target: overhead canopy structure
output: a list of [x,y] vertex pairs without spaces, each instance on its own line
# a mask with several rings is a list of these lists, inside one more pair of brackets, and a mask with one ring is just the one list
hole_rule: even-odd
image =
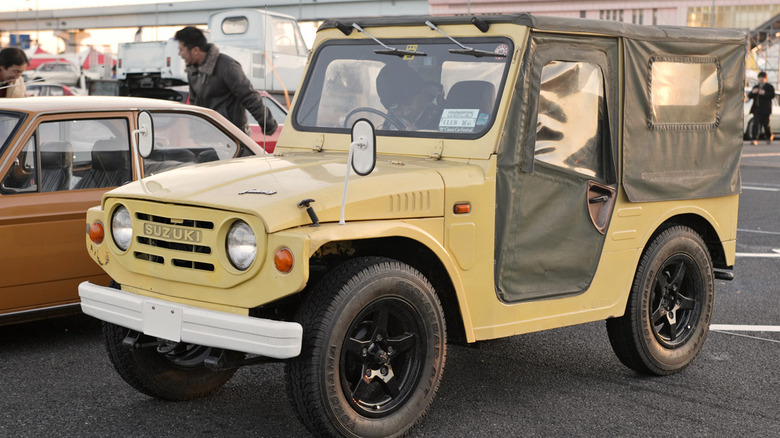
[[750,50],[747,62],[748,68],[758,71],[759,70],[767,72],[769,83],[780,84],[780,42],[780,13],[748,33],[748,41]]

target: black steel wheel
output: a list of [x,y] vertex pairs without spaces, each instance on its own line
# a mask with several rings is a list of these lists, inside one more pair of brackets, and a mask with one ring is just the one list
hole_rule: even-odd
[[424,331],[418,313],[406,300],[395,297],[388,297],[372,302],[355,319],[349,329],[341,354],[340,361],[342,389],[345,397],[356,412],[366,417],[379,418],[387,415],[402,406],[410,397],[420,378],[425,341],[419,334]]
[[712,262],[706,246],[700,236],[688,227],[674,226],[665,230],[655,237],[642,256],[628,301],[624,316],[607,320],[607,328],[611,346],[622,363],[640,373],[662,375],[678,372],[688,366],[701,349],[708,333],[714,298],[714,280]]
[[389,259],[370,257],[347,262],[327,276],[310,292],[298,318],[304,328],[303,348],[299,356],[288,361],[286,368],[287,387],[294,407],[302,421],[313,434],[320,436],[380,437],[401,436],[418,422],[430,406],[441,379],[446,353],[446,335],[443,310],[432,286],[422,274],[405,264]]

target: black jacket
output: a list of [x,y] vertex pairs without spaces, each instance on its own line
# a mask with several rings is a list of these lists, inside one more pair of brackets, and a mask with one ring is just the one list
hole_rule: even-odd
[[187,66],[186,71],[188,76],[190,103],[196,105],[214,109],[244,131],[248,132],[247,119],[244,108],[259,122],[265,134],[271,134],[276,131],[278,125],[269,111],[265,106],[260,95],[252,86],[249,80],[245,75],[240,64],[231,57],[219,53],[219,49],[214,44],[210,44],[205,61],[199,66]]
[[[748,94],[748,99],[753,99],[753,103],[750,112],[755,115],[768,115],[772,113],[772,100],[775,96],[775,91],[773,86],[765,82],[762,86],[758,85],[754,87]],[[764,95],[759,95],[758,92],[763,86]]]

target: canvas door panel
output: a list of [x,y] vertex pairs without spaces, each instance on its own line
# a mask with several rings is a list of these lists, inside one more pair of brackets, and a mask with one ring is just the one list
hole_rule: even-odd
[[587,290],[597,267],[615,196],[614,148],[607,104],[613,97],[610,86],[611,67],[607,59],[617,52],[606,39],[607,50],[562,50],[559,37],[548,51],[545,44],[536,45],[531,73],[532,96],[529,100],[527,131],[520,146],[528,160],[521,166],[516,166],[514,175],[498,175],[509,182],[503,192],[499,187],[499,201],[507,200],[506,216],[497,221],[502,227],[497,250],[496,285],[497,293],[502,300],[511,302],[577,294]]

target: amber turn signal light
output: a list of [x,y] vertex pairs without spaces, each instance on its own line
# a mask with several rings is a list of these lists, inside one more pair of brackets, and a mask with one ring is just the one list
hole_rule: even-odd
[[470,203],[466,202],[464,203],[460,203],[454,204],[453,210],[454,214],[463,214],[470,213]]
[[292,252],[287,248],[282,248],[277,251],[274,258],[274,261],[276,269],[281,272],[286,273],[290,272],[293,268],[294,260]]
[[102,243],[104,236],[104,229],[102,223],[96,222],[88,226],[88,233],[91,240],[95,243]]

